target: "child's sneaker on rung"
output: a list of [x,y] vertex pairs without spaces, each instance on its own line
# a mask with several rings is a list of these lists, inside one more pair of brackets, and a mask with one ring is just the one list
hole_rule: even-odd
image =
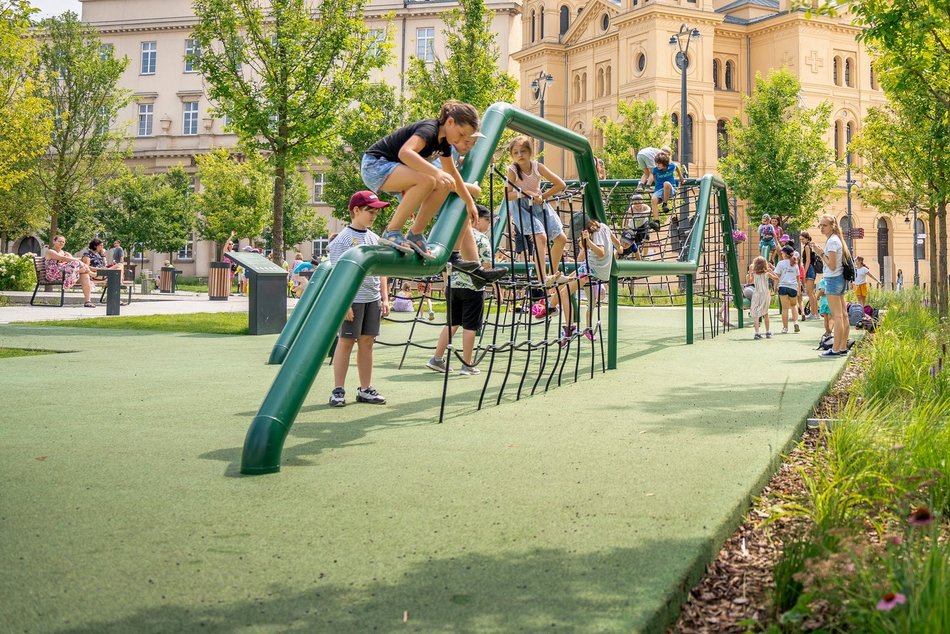
[[426,363],[426,366],[434,371],[444,373],[447,371],[447,366],[446,362],[443,358],[434,356]]
[[468,365],[463,363],[458,373],[461,376],[472,376],[480,374],[480,369],[476,367]]
[[332,392],[329,401],[329,405],[336,407],[343,407],[345,404],[345,392],[344,388],[340,387],[336,387]]
[[375,404],[385,404],[386,400],[374,387],[369,386],[365,388],[360,387],[357,392],[356,402]]
[[662,210],[664,213],[668,213],[670,212],[670,208],[668,203],[664,202],[663,204],[662,202]]
[[590,341],[592,342],[595,340],[595,336],[593,330],[589,328],[586,328],[583,333],[586,338]]
[[561,337],[558,342],[559,346],[564,347],[568,345],[572,339],[576,331],[576,326],[572,324],[563,327],[562,330]]

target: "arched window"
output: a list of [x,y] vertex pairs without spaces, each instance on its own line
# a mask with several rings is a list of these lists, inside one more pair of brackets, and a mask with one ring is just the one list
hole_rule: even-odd
[[569,29],[570,23],[570,11],[568,6],[562,5],[559,10],[559,35],[563,35]]
[[845,85],[849,87],[853,87],[852,77],[853,77],[852,67],[853,65],[853,60],[850,58],[846,58],[844,65],[844,81]]
[[848,151],[847,145],[849,145],[853,139],[854,135],[854,122],[849,121],[846,125],[845,132],[845,140],[846,144],[845,151]]
[[580,75],[575,73],[573,80],[573,103],[579,103],[581,95],[580,80]]
[[841,57],[837,56],[833,58],[833,69],[832,67],[833,75],[833,83],[837,86],[841,86],[840,73]]
[[530,37],[530,41],[533,43],[536,39],[536,14],[533,9],[531,12]]
[[[674,129],[678,135],[681,133],[678,114],[674,112],[675,113],[671,113],[671,119]],[[675,161],[679,161],[679,152],[680,142],[678,141],[672,146],[673,154],[671,158]]]
[[544,8],[543,5],[539,8],[539,23],[540,37],[542,41],[545,36]]
[[870,70],[870,85],[872,90],[878,90],[879,88],[878,84],[873,65],[871,65]]
[[839,228],[843,237],[846,237],[848,232],[851,230],[851,223],[847,215],[840,217],[839,224]]
[[916,222],[915,249],[915,257],[919,260],[926,260],[926,226],[923,220],[917,219]]
[[714,58],[712,68],[714,89],[721,89],[720,78],[720,60]]
[[596,97],[601,97],[605,95],[604,86],[604,82],[605,76],[604,69],[600,68],[597,72]]
[[727,60],[725,64],[725,89],[730,91],[735,90],[734,81],[734,64],[731,60]]
[[581,100],[586,102],[587,98],[587,72],[583,72],[581,79]]
[[684,145],[683,162],[686,163],[692,162],[693,152],[693,143],[694,133],[693,135],[694,125],[693,116],[688,114],[687,116],[686,141]]
[[833,137],[835,158],[839,160],[843,157],[841,146],[842,132],[842,123],[840,120],[836,120],[834,126],[834,132]]
[[605,94],[609,95],[612,91],[612,87],[611,66],[607,65],[605,72]]
[[722,158],[727,154],[728,144],[727,120],[721,119],[717,123],[717,158]]

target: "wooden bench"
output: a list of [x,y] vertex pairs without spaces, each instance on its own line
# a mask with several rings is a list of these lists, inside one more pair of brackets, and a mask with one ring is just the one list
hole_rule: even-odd
[[37,279],[37,283],[35,287],[31,298],[30,305],[35,305],[36,296],[40,286],[54,286],[58,285],[61,287],[60,307],[64,305],[65,297],[65,288],[62,280],[55,281],[50,281],[46,279],[46,258],[43,256],[34,256],[33,258]]

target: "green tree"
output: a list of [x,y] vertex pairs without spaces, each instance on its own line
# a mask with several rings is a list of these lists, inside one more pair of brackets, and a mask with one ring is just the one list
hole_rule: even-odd
[[171,260],[174,253],[184,248],[190,240],[195,226],[195,215],[191,182],[191,178],[181,166],[175,166],[164,174],[153,176],[159,183],[156,194],[155,206],[156,210],[156,220],[154,234],[147,246],[157,252],[168,253]]
[[745,99],[747,122],[737,115],[728,124],[728,152],[718,163],[725,180],[737,195],[748,202],[750,216],[765,213],[779,217],[783,226],[806,227],[811,225],[826,202],[837,179],[830,151],[823,137],[828,126],[831,106],[826,102],[813,109],[804,108],[799,102],[800,83],[787,69],[773,70],[766,79],[757,73],[755,93]]
[[67,12],[60,16],[43,20],[40,24],[42,38],[35,77],[39,94],[54,106],[51,113],[52,133],[51,142],[36,166],[36,181],[50,218],[49,233],[76,233],[67,220],[78,228],[89,219],[82,211],[88,209],[90,196],[97,187],[123,169],[125,135],[123,131],[112,131],[109,127],[119,111],[130,102],[131,95],[128,91],[117,88],[117,83],[128,62],[127,58],[117,59],[108,51],[104,55],[97,32],[79,21],[75,13]]
[[[315,209],[308,204],[309,197],[307,188],[299,172],[295,171],[288,174],[284,206],[284,234],[285,244],[290,247],[326,234],[326,219],[317,214]],[[272,243],[272,233],[269,227],[264,230],[263,237],[268,243]]]
[[[356,104],[342,114],[338,128],[339,149],[329,154],[327,162],[329,167],[325,172],[323,199],[330,207],[333,216],[345,222],[349,221],[348,201],[352,193],[367,188],[360,177],[360,162],[363,154],[374,142],[392,132],[393,124],[404,111],[404,105],[397,99],[394,88],[381,82],[371,85]],[[392,206],[378,214],[374,226],[374,230],[381,230],[388,222],[392,212]],[[395,203],[395,198],[379,191],[383,199]]]
[[645,147],[659,147],[676,141],[678,132],[668,114],[659,110],[653,99],[645,101],[634,100],[630,102],[618,101],[618,120],[594,118],[594,126],[603,130],[604,142],[602,155],[609,178],[615,179],[638,178],[643,174],[636,161],[636,152]]
[[35,79],[23,70],[35,66],[37,49],[36,41],[29,36],[30,16],[34,11],[26,0],[0,0],[0,193],[7,191],[29,175],[34,159],[41,155],[49,143],[52,123],[47,116],[51,105],[38,94]]
[[0,252],[6,252],[9,240],[14,240],[21,236],[33,234],[46,224],[48,217],[42,207],[42,201],[30,178],[18,182],[8,190],[0,192]]
[[194,9],[199,21],[192,34],[202,49],[193,61],[206,80],[209,97],[218,104],[217,113],[227,115],[247,155],[265,151],[273,168],[272,211],[273,260],[282,261],[284,248],[284,205],[286,175],[314,156],[332,151],[332,133],[340,116],[352,100],[358,98],[367,85],[370,71],[382,67],[389,54],[388,45],[371,40],[363,23],[364,0],[200,0],[195,0]]
[[406,83],[411,95],[408,101],[408,114],[412,120],[434,117],[444,102],[453,99],[471,104],[481,113],[494,102],[514,102],[518,85],[516,78],[507,72],[500,70],[497,36],[492,30],[493,11],[487,10],[483,0],[459,0],[459,7],[445,13],[447,59],[428,63],[418,58],[412,58],[406,75]]
[[217,244],[216,255],[220,258],[220,250],[227,239],[233,234],[239,237],[255,237],[263,235],[271,206],[274,183],[271,179],[271,173],[263,159],[256,153],[249,154],[242,160],[237,160],[224,149],[220,149],[196,158],[201,189],[193,198],[197,215],[197,228],[200,236]]

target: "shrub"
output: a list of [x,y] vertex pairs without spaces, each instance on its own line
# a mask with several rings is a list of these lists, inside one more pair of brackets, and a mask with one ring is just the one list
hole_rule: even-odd
[[32,259],[34,254],[28,253],[21,256],[13,254],[0,254],[0,290],[12,290],[17,291],[30,290],[36,285],[36,277],[34,264]]

